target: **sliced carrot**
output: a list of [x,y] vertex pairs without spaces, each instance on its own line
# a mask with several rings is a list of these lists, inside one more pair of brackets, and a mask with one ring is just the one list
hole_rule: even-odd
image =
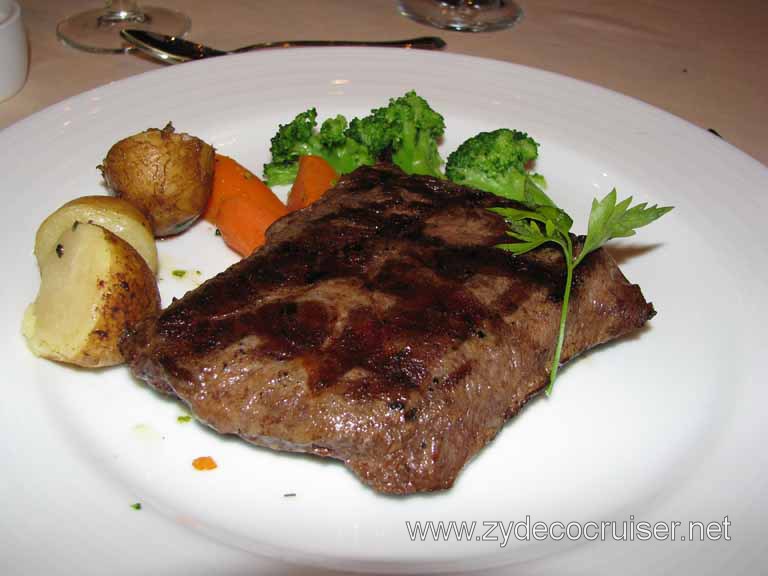
[[234,196],[223,201],[219,210],[216,224],[228,246],[243,256],[247,256],[258,247],[264,244],[266,230],[274,221],[284,214],[286,209],[282,206],[282,213],[277,214],[267,210],[251,197],[247,196]]
[[318,199],[338,181],[339,175],[327,161],[320,156],[306,155],[299,158],[298,173],[288,197],[287,207],[289,212],[306,207]]
[[264,233],[273,222],[287,213],[287,209],[280,199],[257,177],[230,157],[217,154],[212,194],[203,217],[217,226],[228,245],[243,256],[248,255],[257,247],[264,243]]
[[250,196],[258,198],[259,204],[263,206],[266,212],[282,215],[286,213],[285,206],[275,194],[256,176],[233,159],[224,155],[216,154],[213,184],[211,196],[203,216],[207,220],[215,224],[222,204],[226,200],[235,196]]
[[208,456],[202,456],[194,459],[192,463],[194,468],[201,471],[217,469],[217,465],[214,459]]
[[212,190],[203,218],[214,223],[221,204],[225,198],[240,194],[242,190],[243,173],[239,170],[239,166],[235,161],[228,157],[221,155],[215,154],[214,174]]

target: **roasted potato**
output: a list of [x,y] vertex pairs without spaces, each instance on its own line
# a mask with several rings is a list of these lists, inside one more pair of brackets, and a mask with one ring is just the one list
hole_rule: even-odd
[[170,123],[163,129],[150,129],[117,142],[109,151],[100,168],[107,184],[117,197],[123,198],[141,210],[151,222],[155,236],[159,237],[173,235],[183,231],[199,218],[205,209],[212,189],[214,165],[214,149],[203,141],[187,134],[176,133]]
[[34,252],[39,262],[46,255],[53,252],[60,236],[76,222],[96,224],[107,229],[127,242],[138,251],[147,263],[154,274],[158,272],[158,257],[156,244],[150,223],[144,214],[127,201],[109,196],[84,196],[71,201],[65,204],[43,221],[36,234]]
[[32,351],[37,355],[54,360],[86,367],[101,367],[121,363],[123,359],[118,348],[119,339],[125,328],[144,318],[160,312],[160,297],[154,275],[145,261],[133,247],[110,231],[97,225],[77,222],[65,230],[48,253],[37,254],[41,277],[40,289],[36,299],[26,310],[22,330]]

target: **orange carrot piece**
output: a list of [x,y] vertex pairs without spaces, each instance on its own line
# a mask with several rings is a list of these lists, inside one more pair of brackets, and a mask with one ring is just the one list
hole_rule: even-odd
[[264,233],[273,222],[287,213],[287,209],[280,199],[257,177],[230,157],[217,154],[215,160],[214,180],[212,194],[203,217],[217,226],[228,245],[242,255],[248,255],[257,247],[264,243]]
[[327,161],[320,156],[306,155],[299,158],[298,173],[288,197],[287,208],[289,212],[303,208],[320,198],[329,189],[338,181],[339,175]]
[[247,256],[258,247],[264,244],[266,229],[275,221],[286,213],[285,205],[280,204],[279,209],[274,210],[260,204],[258,199],[251,196],[233,196],[223,201],[219,209],[216,224],[228,246],[243,256]]
[[211,196],[203,216],[207,220],[215,224],[223,202],[235,196],[251,196],[258,199],[258,203],[262,206],[266,212],[283,215],[286,211],[285,207],[278,197],[255,175],[231,158],[223,155],[216,154],[213,184]]
[[208,456],[202,456],[194,459],[192,463],[193,467],[199,471],[212,470],[217,468],[217,465],[214,459]]
[[243,172],[238,169],[239,165],[231,158],[216,153],[215,158],[213,183],[211,195],[204,213],[203,218],[214,224],[220,207],[225,198],[240,194],[242,190],[242,181],[244,176]]

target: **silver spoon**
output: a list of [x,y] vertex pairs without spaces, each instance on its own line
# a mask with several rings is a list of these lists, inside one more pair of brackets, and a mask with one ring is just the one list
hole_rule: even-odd
[[395,47],[417,49],[441,49],[446,45],[445,41],[438,37],[422,37],[404,40],[388,41],[305,40],[295,41],[266,42],[249,45],[228,51],[220,50],[179,38],[137,29],[124,29],[119,32],[124,40],[141,52],[167,63],[181,63],[186,61],[246,52],[254,50],[277,48],[307,47],[348,46],[384,47]]

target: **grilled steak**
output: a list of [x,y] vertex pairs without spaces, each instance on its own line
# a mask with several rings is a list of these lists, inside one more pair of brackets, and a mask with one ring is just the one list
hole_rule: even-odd
[[[135,375],[161,391],[182,398],[197,417],[215,429],[270,448],[311,453],[341,459],[365,483],[378,491],[401,494],[449,488],[466,461],[495,436],[504,423],[546,385],[557,332],[565,274],[561,251],[546,246],[518,258],[493,246],[508,241],[503,220],[486,208],[516,203],[432,177],[408,176],[388,164],[360,168],[346,177],[320,201],[271,225],[265,246],[169,306],[158,318],[145,321],[124,337],[121,348]],[[655,313],[636,285],[629,284],[607,252],[599,250],[588,256],[576,271],[563,359],[639,328]]]

